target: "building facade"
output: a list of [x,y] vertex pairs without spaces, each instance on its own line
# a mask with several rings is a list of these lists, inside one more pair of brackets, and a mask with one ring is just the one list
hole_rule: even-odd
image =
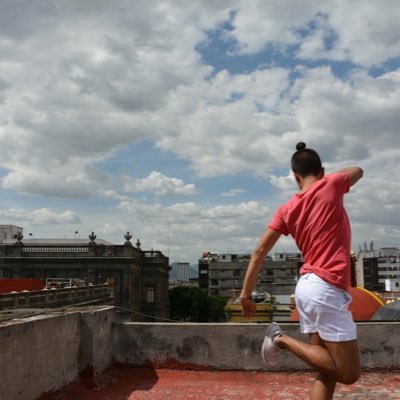
[[171,268],[173,273],[173,279],[171,279],[171,273],[170,276],[170,280],[181,282],[189,282],[190,278],[190,263],[188,262],[175,262],[171,264]]
[[[232,291],[241,289],[251,256],[250,254],[217,254],[205,253],[199,261],[199,286],[205,292],[211,295],[218,295],[225,298],[230,298]],[[258,278],[256,286],[257,291],[265,291],[274,296],[279,295],[289,295],[293,293],[298,277],[300,265],[302,264],[301,255],[297,253],[286,257],[279,257],[279,261],[274,261],[271,257],[267,257]]]
[[10,240],[15,238],[21,234],[22,236],[23,232],[23,228],[13,225],[0,225],[0,241],[1,243],[6,240]]
[[127,232],[125,245],[116,245],[97,238],[93,233],[89,236],[89,240],[77,239],[24,239],[21,232],[16,239],[7,239],[2,241],[0,248],[0,278],[38,278],[44,281],[48,278],[80,279],[92,285],[106,283],[114,287],[115,305],[122,311],[131,312],[133,321],[149,321],[158,318],[169,318],[168,284],[169,264],[168,259],[159,251],[149,250],[142,250],[138,242],[136,247],[130,243],[131,236]]
[[360,250],[357,262],[357,285],[372,291],[400,291],[400,264],[399,249],[396,247],[386,247],[376,251]]

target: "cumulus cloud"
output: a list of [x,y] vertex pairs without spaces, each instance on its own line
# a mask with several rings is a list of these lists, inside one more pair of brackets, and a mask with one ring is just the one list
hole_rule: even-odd
[[224,251],[233,246],[237,249],[252,250],[272,214],[270,208],[255,201],[246,202],[222,206],[206,207],[198,205],[192,202],[182,203],[176,203],[169,206],[163,206],[157,203],[152,204],[144,203],[133,200],[121,202],[118,207],[129,215],[136,224],[136,230],[144,246],[148,248],[150,243],[158,247],[167,254],[171,249],[176,252],[179,247],[179,257],[186,257],[192,260],[200,257],[201,251],[205,249],[209,250],[216,249],[220,252]]
[[61,212],[57,212],[46,208],[40,208],[42,209],[28,210],[16,209],[12,209],[0,210],[0,217],[5,220],[9,220],[21,222],[29,224],[77,224],[81,223],[80,217],[73,211],[67,210]]
[[306,0],[293,2],[289,0],[265,3],[261,0],[249,2],[244,0],[237,3],[237,11],[231,21],[232,27],[226,34],[227,38],[236,41],[235,53],[242,54],[254,54],[270,46],[283,53],[287,52],[289,46],[298,46],[297,56],[302,59],[317,60],[325,59],[340,61],[346,60],[363,65],[378,65],[391,58],[397,58],[400,51],[400,35],[396,25],[400,15],[400,10],[396,0],[385,1],[384,7],[379,2],[358,0],[349,2],[310,1]]
[[196,189],[194,184],[185,184],[183,180],[176,178],[170,178],[157,171],[152,171],[146,178],[140,179],[134,179],[128,176],[123,176],[122,179],[124,190],[127,192],[151,192],[158,196],[172,195],[177,196],[177,195],[190,196],[196,194]]
[[337,148],[330,158],[364,158],[369,154],[358,138],[378,128],[384,143],[392,140],[394,127],[398,126],[397,108],[399,82],[389,75],[376,78],[358,75],[357,81],[342,82],[327,71],[297,69],[301,76],[293,82],[293,69],[272,66],[234,75],[224,70],[212,76],[213,68],[203,62],[197,46],[207,42],[209,32],[220,29],[224,22],[230,22],[232,29],[225,33],[237,44],[236,52],[254,54],[272,43],[278,51],[284,51],[285,46],[299,45],[298,56],[302,59],[348,59],[368,67],[373,60],[378,64],[399,54],[398,15],[397,3],[388,0],[385,7],[373,2],[341,2],[334,5],[325,1],[276,2],[248,1],[207,3],[193,1],[190,7],[182,7],[176,2],[127,2],[115,7],[103,1],[97,8],[61,1],[58,7],[30,2],[25,5],[26,13],[17,13],[16,2],[7,2],[2,6],[0,49],[4,61],[0,63],[0,115],[8,116],[0,124],[0,165],[7,171],[3,180],[4,187],[27,193],[73,197],[83,197],[95,194],[94,186],[107,184],[107,176],[96,177],[88,172],[98,162],[106,159],[125,146],[144,139],[155,141],[160,148],[168,150],[189,161],[200,176],[231,174],[246,170],[269,176],[271,166],[282,165],[297,136],[304,135],[327,148]]
[[100,233],[105,235],[114,234],[124,234],[129,231],[129,228],[127,224],[121,222],[117,223],[111,222],[106,222],[100,230]]
[[[365,177],[349,196],[347,203],[351,217],[355,222],[354,237],[364,237],[372,231],[381,236],[392,235],[391,240],[400,240],[398,229],[398,191],[390,178],[399,175],[398,128],[400,124],[400,70],[395,65],[400,53],[399,8],[396,0],[339,2],[321,1],[191,1],[189,5],[174,1],[124,1],[117,5],[101,0],[97,3],[61,1],[56,3],[21,1],[3,1],[0,17],[0,173],[3,192],[30,195],[43,202],[42,212],[11,211],[5,199],[3,213],[14,220],[47,223],[79,223],[81,212],[52,212],[57,197],[77,201],[104,201],[108,206],[93,217],[92,210],[85,215],[85,222],[98,225],[104,234],[118,234],[128,224],[120,213],[111,221],[112,204],[118,204],[118,211],[140,221],[140,230],[148,240],[166,248],[166,236],[174,234],[174,242],[192,249],[211,241],[216,248],[250,246],[279,202],[289,196],[295,188],[289,172],[289,160],[297,141],[303,140],[320,153],[328,172],[350,164],[360,164],[365,170]],[[128,166],[108,166],[106,162],[130,146],[145,139],[188,165],[195,184],[167,175],[158,164],[146,170],[147,177],[140,179],[127,176]],[[272,198],[222,206],[204,195],[205,181],[235,174],[262,177],[274,191]],[[152,193],[159,197],[198,195],[195,203],[142,203],[130,197],[131,193]],[[232,58],[220,67],[218,59],[209,61],[201,51],[216,40],[220,59]],[[227,67],[244,60],[255,65],[236,71]],[[125,192],[121,194],[113,185],[121,174]],[[232,199],[241,192],[233,189],[222,194]],[[331,64],[332,60],[346,63]]]
[[[225,15],[224,7],[217,9],[212,5],[194,4],[193,8],[183,8],[174,2],[159,3],[154,1],[126,2],[116,7],[105,2],[92,7],[62,0],[57,6],[38,3],[8,2],[2,5],[0,39],[0,51],[3,60],[0,64],[1,94],[5,99],[0,105],[0,113],[8,118],[0,123],[1,166],[10,172],[6,180],[6,186],[19,191],[48,194],[47,187],[31,187],[25,171],[32,169],[41,175],[40,180],[44,181],[49,169],[63,181],[63,174],[74,176],[79,165],[82,174],[95,162],[104,160],[122,147],[148,137],[153,133],[146,121],[150,114],[162,107],[170,91],[181,85],[203,79],[212,69],[202,63],[195,46],[206,37],[200,25],[211,26]],[[70,196],[76,196],[76,182],[64,180],[64,193],[70,190]],[[92,190],[83,185],[83,195]],[[20,6],[24,8],[24,13],[18,12]],[[158,24],[154,30],[154,20]]]

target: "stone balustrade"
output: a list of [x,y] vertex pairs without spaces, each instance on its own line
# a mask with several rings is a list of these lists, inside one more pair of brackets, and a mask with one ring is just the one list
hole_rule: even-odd
[[112,288],[106,284],[101,285],[97,285],[81,287],[77,287],[58,289],[45,289],[38,291],[27,291],[12,293],[0,294],[0,310],[23,308],[48,308],[74,304],[78,304],[97,300],[106,299],[112,297]]

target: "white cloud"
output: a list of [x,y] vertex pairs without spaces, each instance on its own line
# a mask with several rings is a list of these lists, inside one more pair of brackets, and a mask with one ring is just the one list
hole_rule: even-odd
[[[5,180],[7,187],[23,192],[49,194],[46,176],[49,170],[65,184],[61,194],[66,196],[85,195],[93,189],[83,186],[83,194],[77,194],[76,182],[63,179],[67,175],[86,174],[86,170],[95,162],[103,160],[122,147],[139,140],[151,137],[152,132],[147,123],[149,114],[163,107],[166,96],[178,86],[203,79],[212,69],[203,63],[194,47],[206,37],[199,25],[212,26],[225,16],[224,7],[206,6],[200,3],[183,8],[174,2],[161,3],[148,1],[121,4],[117,7],[104,2],[94,8],[65,1],[56,6],[41,7],[30,2],[24,5],[24,13],[18,13],[17,3],[12,2],[2,5],[0,36],[0,75],[2,94],[4,101],[0,103],[0,114],[8,116],[0,124],[1,166],[10,172]],[[25,173],[31,169],[36,171],[39,185],[32,187]],[[55,184],[56,195],[60,194]]]
[[[350,164],[360,164],[365,170],[365,177],[348,197],[349,214],[354,222],[353,236],[356,242],[367,240],[366,235],[378,235],[383,240],[399,241],[398,224],[398,191],[394,183],[400,172],[397,166],[400,155],[398,139],[400,92],[400,70],[394,69],[400,53],[398,21],[400,10],[397,1],[282,1],[276,2],[254,1],[182,2],[146,0],[114,4],[101,0],[95,8],[88,2],[59,1],[57,5],[32,2],[4,2],[0,16],[0,158],[3,210],[2,218],[54,228],[54,224],[82,222],[105,235],[118,235],[132,226],[150,244],[166,249],[169,235],[171,249],[178,252],[179,242],[187,255],[212,247],[220,249],[252,247],[279,202],[289,197],[296,187],[289,173],[289,160],[297,141],[303,140],[320,153],[328,172]],[[165,204],[140,202],[114,188],[115,177],[128,174],[132,165],[119,165],[119,152],[142,140],[154,143],[158,151],[166,151],[190,167],[194,183],[188,183],[165,172],[161,162],[145,169],[138,161],[134,166],[142,179],[125,176],[122,181],[127,192],[172,196],[196,196],[196,202]],[[255,201],[221,206],[215,198],[219,190],[207,191],[209,180],[242,173],[264,178],[276,192],[262,200],[254,194]],[[40,201],[43,208],[32,212],[10,209],[7,198],[11,190],[19,202]],[[218,42],[218,55],[206,47],[228,23],[232,24],[224,38],[229,42],[225,48]],[[345,63],[330,69],[329,60],[354,62],[358,66],[350,71]],[[371,74],[370,66],[383,67],[390,58],[389,72]],[[69,212],[58,211],[60,198],[67,198]],[[233,189],[222,194],[228,197],[241,192]],[[227,65],[240,72],[235,73],[224,70]],[[202,59],[201,48],[211,51]],[[246,59],[247,71],[238,63]],[[230,61],[224,56],[233,48]],[[114,154],[116,163],[106,164]],[[252,195],[249,181],[246,197]],[[257,53],[268,48],[274,49],[269,53]],[[21,207],[29,211],[37,205]],[[287,239],[282,239],[283,246],[289,246]]]
[[[369,153],[363,146],[356,145],[364,131],[379,128],[384,141],[391,141],[393,136],[387,125],[398,126],[396,115],[399,83],[389,75],[378,79],[365,76],[357,82],[345,83],[333,78],[329,72],[303,69],[304,74],[291,88],[291,69],[272,67],[236,75],[223,71],[211,77],[212,68],[203,62],[196,47],[207,39],[204,29],[213,30],[233,15],[231,35],[237,42],[239,51],[254,54],[272,42],[275,46],[299,44],[301,57],[351,59],[369,66],[372,59],[379,63],[399,54],[397,28],[399,6],[388,0],[386,7],[374,2],[340,2],[334,5],[324,1],[277,2],[247,1],[210,3],[192,2],[191,6],[181,7],[175,2],[128,2],[115,7],[105,2],[95,8],[62,1],[58,7],[48,6],[43,9],[29,3],[23,16],[16,13],[12,2],[3,7],[0,49],[4,55],[0,64],[0,88],[4,101],[0,106],[0,115],[8,116],[0,125],[0,164],[7,172],[3,180],[4,187],[26,193],[72,197],[93,196],[95,186],[107,184],[107,176],[93,176],[94,165],[134,142],[147,139],[189,161],[197,173],[203,177],[235,173],[246,170],[268,176],[270,166],[283,166],[298,136],[303,135],[318,143],[323,136],[325,149],[335,144],[339,149],[331,156],[347,158],[359,151],[361,159]],[[325,42],[332,34],[336,35],[328,49]],[[340,139],[336,132],[346,132],[346,139]]]
[[[220,252],[225,251],[229,248],[250,251],[254,248],[269,219],[272,215],[272,209],[254,201],[221,206],[206,207],[198,205],[192,202],[184,203],[176,203],[169,206],[163,206],[159,204],[153,204],[143,203],[136,200],[120,202],[119,208],[129,214],[128,218],[135,222],[135,234],[140,238],[144,248],[152,247],[160,249],[166,253],[173,251],[172,256],[184,259],[195,260],[200,257],[202,251],[216,249]],[[179,254],[176,253],[179,247]]]
[[120,222],[118,223],[110,222],[106,222],[100,230],[100,233],[105,235],[114,234],[126,234],[129,230],[128,224]]
[[237,45],[236,52],[240,54],[253,54],[262,50],[269,44],[276,47],[296,44],[299,40],[294,28],[303,26],[312,19],[319,7],[326,2],[306,1],[295,1],[285,0],[277,2],[267,2],[260,0],[250,1],[242,1],[238,2],[238,9],[232,22],[233,28],[227,35],[237,41]]
[[185,184],[183,180],[176,178],[170,178],[157,171],[152,171],[146,178],[140,179],[134,179],[128,176],[121,177],[125,192],[151,192],[158,196],[172,195],[175,196],[181,195],[186,196],[191,196],[197,193],[195,185],[191,184]]
[[60,212],[53,211],[47,208],[42,208],[34,210],[10,209],[6,209],[0,210],[0,216],[3,220],[7,220],[18,221],[18,223],[35,224],[80,224],[81,222],[80,218],[74,211],[68,210]]
[[279,176],[271,175],[270,178],[270,182],[273,187],[277,189],[281,199],[284,200],[288,200],[290,196],[292,196],[294,191],[297,189],[295,179],[291,170],[287,176]]
[[240,54],[254,54],[264,49],[269,45],[285,53],[290,45],[299,45],[298,58],[315,60],[317,59],[348,60],[361,65],[378,65],[391,58],[397,58],[400,52],[400,34],[397,26],[400,15],[400,11],[397,0],[388,0],[383,3],[363,0],[333,2],[325,1],[291,1],[267,2],[260,0],[249,2],[244,0],[237,3],[237,10],[232,21],[233,29],[227,32],[226,36],[236,41],[236,52]]
[[221,196],[226,197],[234,197],[238,195],[239,194],[245,193],[245,190],[238,188],[233,188],[228,191],[224,192],[221,193]]

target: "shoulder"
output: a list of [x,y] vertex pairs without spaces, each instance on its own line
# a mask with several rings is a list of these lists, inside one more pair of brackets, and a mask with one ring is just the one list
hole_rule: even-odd
[[342,172],[334,172],[336,173],[329,174],[324,177],[327,181],[329,183],[338,187],[342,187],[344,191],[344,192],[348,192],[350,185],[350,183],[348,175]]

